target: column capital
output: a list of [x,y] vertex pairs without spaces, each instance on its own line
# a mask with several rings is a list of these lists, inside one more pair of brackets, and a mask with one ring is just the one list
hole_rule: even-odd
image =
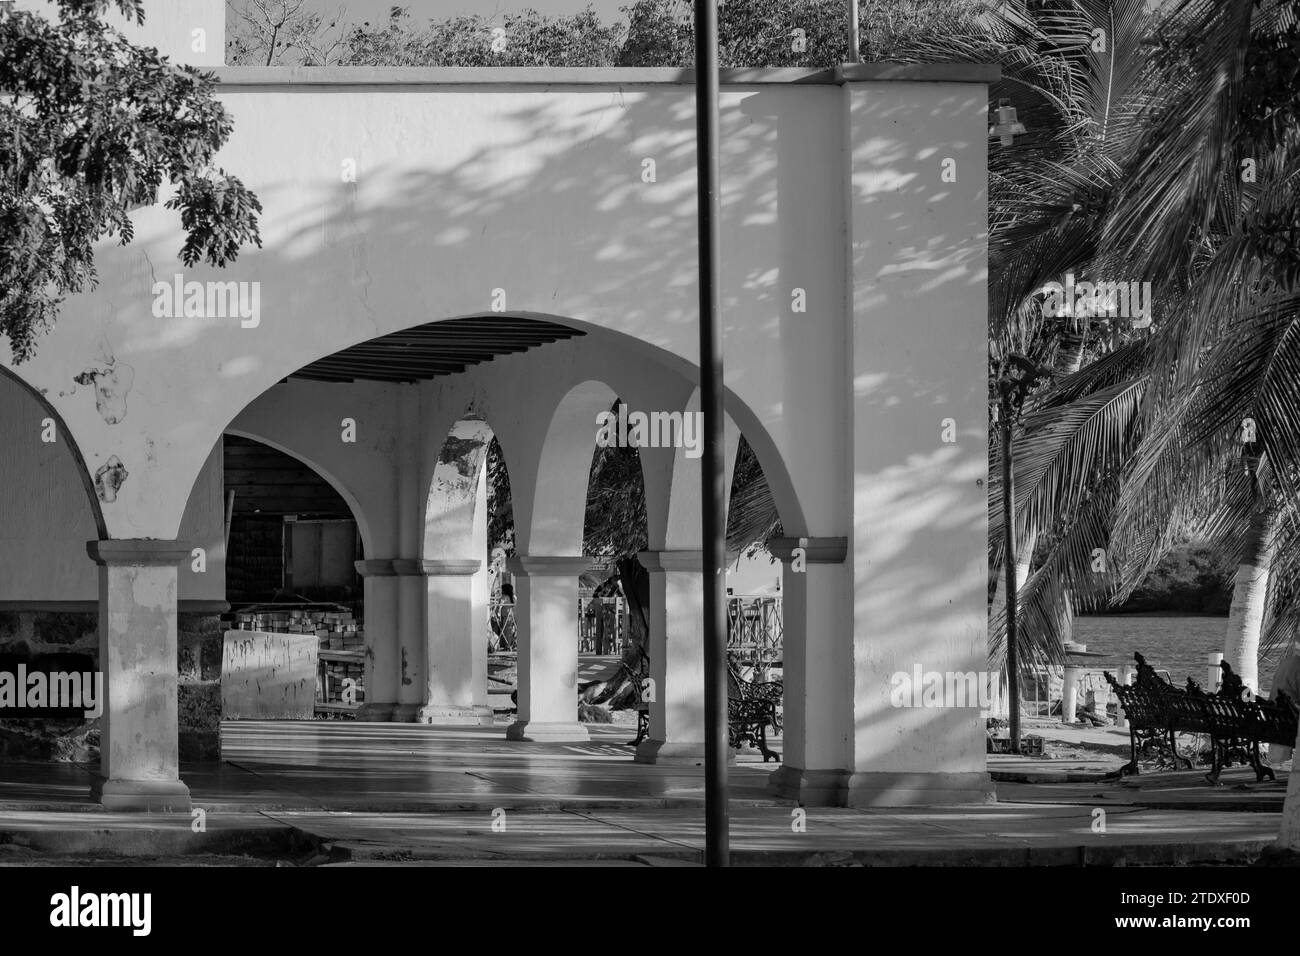
[[483,559],[451,558],[442,558],[438,559],[425,559],[419,562],[422,574],[433,576],[464,576],[476,574],[483,566]]
[[100,566],[159,566],[178,565],[192,556],[192,545],[185,541],[162,539],[108,539],[87,541],[86,548],[89,557]]
[[797,548],[803,549],[805,560],[809,563],[835,564],[844,562],[847,554],[847,537],[779,537],[770,539],[766,543],[766,549],[784,563],[790,562],[793,557],[793,551]]
[[517,554],[509,557],[507,564],[508,568],[513,574],[531,577],[564,576],[576,577],[588,570],[594,559],[587,556],[558,556],[524,555]]
[[703,572],[703,550],[647,550],[637,554],[638,561],[649,572],[676,571]]
[[355,570],[363,577],[383,577],[392,576],[396,573],[391,559],[368,559],[354,562]]

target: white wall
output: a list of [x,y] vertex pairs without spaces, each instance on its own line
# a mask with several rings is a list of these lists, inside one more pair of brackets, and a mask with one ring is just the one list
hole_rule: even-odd
[[[8,377],[0,376],[0,495],[0,602],[89,602],[98,600],[97,569],[86,553],[86,541],[99,539],[86,485],[66,437],[56,423],[54,443],[41,441],[48,413],[26,389]],[[225,565],[222,448],[213,447],[188,502],[181,528],[181,538],[206,549],[206,573],[195,573],[188,562],[179,569],[179,596],[182,601],[225,601]]]

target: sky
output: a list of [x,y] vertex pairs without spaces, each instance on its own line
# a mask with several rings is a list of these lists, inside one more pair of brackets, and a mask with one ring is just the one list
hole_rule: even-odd
[[451,15],[477,13],[489,17],[496,13],[511,13],[530,8],[549,14],[569,14],[577,12],[589,5],[608,23],[621,19],[620,6],[631,5],[632,0],[309,0],[308,6],[323,13],[334,13],[341,7],[345,9],[348,19],[363,21],[372,17],[385,18],[392,5],[408,6],[414,19],[442,18]]

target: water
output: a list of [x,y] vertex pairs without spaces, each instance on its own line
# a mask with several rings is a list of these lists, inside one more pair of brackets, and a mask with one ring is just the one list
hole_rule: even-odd
[[[1089,658],[1085,666],[1092,668],[1103,668],[1114,673],[1121,663],[1133,663],[1133,651],[1141,652],[1156,670],[1167,670],[1175,683],[1182,686],[1191,675],[1204,687],[1207,679],[1207,654],[1223,651],[1227,627],[1227,617],[1140,614],[1128,615],[1081,616],[1075,618],[1073,626],[1074,641],[1087,645],[1087,651],[1106,653],[1106,658]],[[1275,653],[1261,658],[1259,667],[1262,693],[1267,694],[1271,688],[1271,680],[1277,657]]]

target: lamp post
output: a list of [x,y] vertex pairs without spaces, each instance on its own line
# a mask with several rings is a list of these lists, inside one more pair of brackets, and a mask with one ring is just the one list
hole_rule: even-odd
[[706,866],[729,866],[729,831],[726,753],[727,742],[726,619],[725,575],[726,569],[725,517],[727,488],[725,483],[722,343],[718,320],[720,301],[718,285],[719,160],[717,151],[718,97],[717,0],[695,0],[695,45],[698,175],[700,347],[701,407],[703,413],[702,512],[704,651]]

